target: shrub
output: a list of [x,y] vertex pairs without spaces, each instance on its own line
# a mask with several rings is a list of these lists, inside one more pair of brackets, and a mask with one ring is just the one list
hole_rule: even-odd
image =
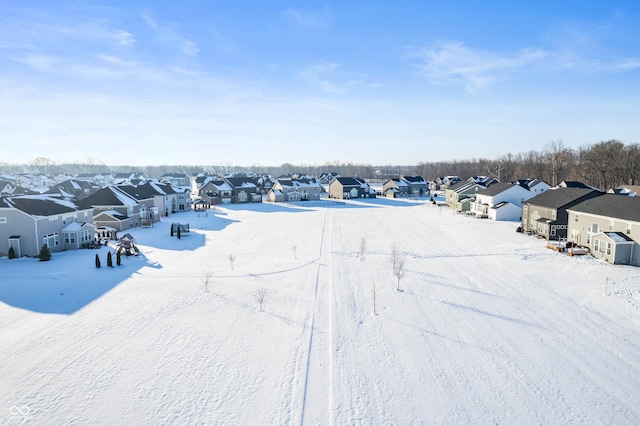
[[39,253],[38,257],[40,261],[47,261],[51,259],[51,253],[49,249],[46,245],[43,245]]
[[99,260],[99,256],[96,252],[95,260],[95,264],[96,268],[100,268],[101,267],[100,258]]
[[107,255],[107,266],[109,267],[113,267],[112,259],[112,255],[110,251],[109,251]]

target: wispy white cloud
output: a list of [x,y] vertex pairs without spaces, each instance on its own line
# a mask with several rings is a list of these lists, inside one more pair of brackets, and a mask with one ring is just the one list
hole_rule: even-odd
[[289,20],[293,22],[297,25],[305,27],[322,27],[326,25],[328,20],[328,14],[326,8],[320,11],[302,10],[295,8],[291,7],[285,11],[284,14]]
[[159,22],[152,17],[150,13],[143,13],[142,17],[146,24],[152,29],[153,29],[156,37],[160,42],[170,46],[179,50],[182,54],[190,56],[195,56],[199,53],[199,49],[196,43],[180,34],[177,29],[175,24]]
[[460,42],[449,41],[438,43],[430,47],[415,51],[410,55],[421,60],[420,69],[423,74],[432,84],[439,85],[462,84],[471,92],[489,85],[513,72],[541,61],[549,55],[547,51],[540,49],[524,49],[510,53],[502,53],[472,49]]
[[307,83],[323,91],[335,94],[343,94],[344,89],[330,80],[328,76],[332,75],[340,68],[339,64],[327,62],[319,62],[304,69],[300,74],[301,78]]
[[10,21],[0,22],[0,48],[17,50],[58,47],[62,48],[71,41],[75,43],[80,41],[97,43],[107,46],[119,46],[132,47],[136,42],[135,36],[125,29],[114,26],[102,20],[94,20],[90,19],[84,22],[63,23],[54,23],[46,21]]

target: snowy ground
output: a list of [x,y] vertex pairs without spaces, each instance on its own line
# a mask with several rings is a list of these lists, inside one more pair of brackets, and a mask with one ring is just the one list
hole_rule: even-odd
[[[142,255],[123,259],[122,267],[106,268],[106,249],[56,253],[48,263],[30,259],[0,259],[0,424],[125,424],[129,425],[188,424],[271,425],[488,424],[640,424],[640,269],[607,265],[586,256],[571,257],[545,248],[545,242],[514,232],[517,224],[492,222],[454,214],[446,208],[406,201],[380,199],[348,202],[345,206],[303,207],[270,204],[234,206],[204,213],[191,212],[173,215],[150,229],[132,229]],[[390,252],[394,245],[406,261],[399,292],[392,271]],[[189,222],[193,232],[179,239],[169,236],[169,224],[174,221]],[[260,287],[267,291],[262,312],[255,297]],[[95,254],[100,252],[103,268],[95,269]],[[363,261],[359,253],[362,239],[366,245]],[[372,312],[375,285],[377,314]],[[211,279],[205,292],[206,273]]]

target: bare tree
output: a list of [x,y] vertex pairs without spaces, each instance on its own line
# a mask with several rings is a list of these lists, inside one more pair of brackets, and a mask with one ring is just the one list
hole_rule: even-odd
[[592,146],[586,150],[584,159],[592,168],[596,170],[599,176],[599,188],[605,191],[616,185],[616,169],[621,165],[624,158],[624,145],[620,142],[616,140],[610,140],[601,142]]
[[364,255],[366,248],[366,238],[364,237],[362,237],[360,242],[359,251],[360,257],[360,261],[364,261]]
[[395,244],[392,246],[391,255],[391,260],[393,271],[394,275],[395,274],[400,257],[399,251],[395,245]]
[[395,245],[393,245],[391,253],[391,258],[393,269],[393,274],[397,279],[397,286],[396,290],[400,291],[400,282],[401,278],[405,276],[405,258],[400,253]]
[[394,275],[397,279],[397,286],[396,290],[400,292],[400,281],[405,275],[405,258],[400,258],[395,268]]
[[377,291],[377,287],[375,283],[373,283],[371,293],[372,291],[373,301],[373,314],[376,315],[377,315],[376,307]]
[[208,270],[203,274],[202,281],[205,287],[205,292],[208,292],[208,286],[211,280],[212,274],[213,273],[209,270]]
[[234,262],[236,259],[236,257],[232,254],[230,254],[228,258],[230,262],[231,268],[232,271],[234,268]]
[[293,245],[292,248],[294,259],[297,259],[297,246],[295,245]]
[[263,311],[263,306],[267,296],[267,290],[263,287],[259,287],[254,296],[256,300],[260,306],[260,311]]

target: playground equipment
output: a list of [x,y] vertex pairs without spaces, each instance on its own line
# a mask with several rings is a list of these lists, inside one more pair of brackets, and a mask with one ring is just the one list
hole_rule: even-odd
[[131,234],[127,233],[121,237],[116,248],[116,252],[118,252],[127,256],[132,255],[136,256],[139,254],[139,250],[133,241],[135,241]]

